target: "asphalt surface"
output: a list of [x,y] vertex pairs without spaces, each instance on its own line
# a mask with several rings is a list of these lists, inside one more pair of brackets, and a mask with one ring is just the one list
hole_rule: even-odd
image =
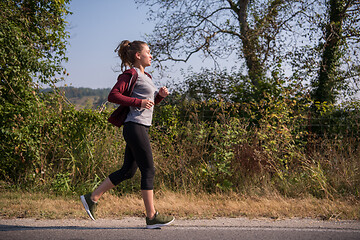
[[278,220],[260,219],[252,220],[244,218],[220,218],[209,220],[177,220],[170,226],[164,227],[161,229],[145,229],[145,223],[144,219],[138,218],[125,218],[121,220],[100,219],[96,221],[86,220],[47,220],[25,219],[0,219],[0,240],[15,239],[67,239],[71,240],[90,239],[104,240],[111,239],[169,239],[173,240],[178,239],[183,239],[187,240],[194,239],[240,239],[255,240],[264,239],[268,240],[277,239],[314,239],[318,240],[329,239],[360,239],[360,221],[320,221],[309,219],[294,219]]

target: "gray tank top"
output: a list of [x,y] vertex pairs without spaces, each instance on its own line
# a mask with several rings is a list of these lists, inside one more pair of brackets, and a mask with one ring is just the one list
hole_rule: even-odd
[[[150,100],[154,102],[156,96],[158,92],[156,87],[153,82],[151,78],[144,73],[143,73],[137,68],[134,69],[138,72],[138,77],[132,93],[130,97],[141,99],[146,99]],[[131,106],[125,122],[133,122],[141,124],[147,126],[151,126],[154,106],[149,109],[134,107]]]

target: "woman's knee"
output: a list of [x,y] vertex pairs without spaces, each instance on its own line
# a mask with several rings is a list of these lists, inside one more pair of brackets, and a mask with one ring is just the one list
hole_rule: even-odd
[[126,172],[123,168],[119,170],[114,172],[108,176],[113,184],[116,185],[120,184],[121,182],[125,180],[130,179],[135,175],[137,168],[135,168],[127,169]]
[[153,189],[155,173],[155,168],[153,167],[151,168],[147,168],[147,169],[142,171],[141,174],[141,189],[144,190],[151,190]]
[[155,167],[151,167],[147,168],[145,172],[145,176],[143,177],[147,178],[151,178],[153,179],[155,175]]
[[134,169],[129,169],[126,173],[124,177],[124,180],[128,179],[132,179],[130,178],[134,177],[135,174],[137,170],[137,168],[132,168]]

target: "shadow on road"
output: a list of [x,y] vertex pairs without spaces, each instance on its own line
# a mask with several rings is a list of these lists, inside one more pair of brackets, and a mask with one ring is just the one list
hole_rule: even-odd
[[96,227],[68,226],[27,226],[7,225],[0,225],[0,232],[13,231],[35,230],[123,230],[142,229],[147,229],[144,227]]

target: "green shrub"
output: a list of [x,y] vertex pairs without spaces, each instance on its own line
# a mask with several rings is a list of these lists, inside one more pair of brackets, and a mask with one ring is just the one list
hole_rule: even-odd
[[[340,134],[337,129],[334,133],[320,138],[308,133],[307,106],[287,97],[275,99],[269,97],[258,103],[234,104],[214,101],[173,105],[162,105],[156,109],[154,120],[150,133],[156,170],[155,189],[164,187],[173,191],[194,192],[226,192],[233,191],[241,193],[262,194],[276,191],[286,196],[297,197],[309,194],[316,197],[359,196],[360,177],[359,138],[350,134]],[[37,106],[28,106],[27,115],[23,114],[13,122],[10,129],[3,128],[2,134],[6,137],[8,143],[0,145],[6,157],[1,159],[1,180],[30,189],[47,190],[59,193],[81,193],[94,190],[107,175],[121,167],[125,146],[121,128],[117,128],[105,121],[113,109],[106,109],[101,112],[96,110],[77,110],[55,94],[38,95],[41,100]],[[140,189],[140,173],[132,179],[124,182],[114,190],[120,194]],[[352,113],[348,116],[355,118],[351,124],[356,124],[356,115]]]

